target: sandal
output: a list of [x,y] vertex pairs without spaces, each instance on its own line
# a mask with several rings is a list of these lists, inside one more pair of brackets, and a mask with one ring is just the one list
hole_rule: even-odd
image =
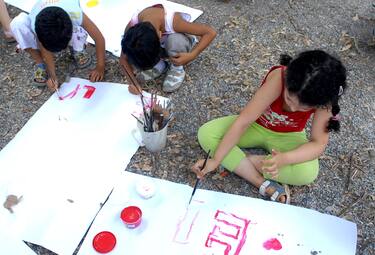
[[77,67],[77,68],[82,69],[87,67],[91,65],[92,61],[91,55],[85,50],[79,51],[74,51],[72,48],[71,51],[72,57]]
[[43,87],[46,86],[46,83],[48,79],[48,75],[47,73],[46,66],[44,63],[40,63],[35,65],[34,77],[33,80],[35,85],[39,87]]
[[[282,186],[282,185],[272,180],[265,180],[259,188],[259,192],[262,196],[270,198],[270,200],[277,202],[281,202],[280,199],[283,196],[285,196],[285,204],[290,204],[290,194],[289,187],[286,185]],[[268,195],[266,191],[269,188],[273,188],[274,191],[272,195]]]

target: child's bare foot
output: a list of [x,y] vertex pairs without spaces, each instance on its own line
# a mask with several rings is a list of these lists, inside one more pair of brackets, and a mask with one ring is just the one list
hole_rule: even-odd
[[16,42],[15,38],[14,38],[12,33],[10,31],[6,31],[4,30],[5,39],[7,43],[12,43]]
[[273,201],[289,204],[290,202],[290,194],[289,189],[287,185],[283,186],[276,182],[271,180],[265,180],[261,186],[260,185],[259,191],[262,196],[268,197]]

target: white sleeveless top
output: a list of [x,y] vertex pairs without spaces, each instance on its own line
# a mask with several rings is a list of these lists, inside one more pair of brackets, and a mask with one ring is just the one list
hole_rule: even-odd
[[173,28],[173,21],[175,13],[178,12],[185,21],[190,22],[191,18],[191,15],[187,13],[179,12],[174,6],[170,5],[169,6],[167,2],[159,1],[161,2],[155,2],[142,7],[137,9],[135,13],[133,15],[129,23],[130,27],[135,25],[139,23],[139,19],[138,17],[140,12],[147,8],[152,7],[162,6],[164,10],[165,16],[164,21],[165,19],[165,32],[163,32],[161,40],[162,45],[163,45],[167,35],[171,34],[176,33]]
[[81,26],[83,18],[83,12],[80,6],[80,1],[78,0],[38,0],[36,4],[33,7],[29,15],[29,17],[31,21],[31,26],[34,33],[35,33],[35,23],[36,17],[44,8],[49,7],[59,7],[63,9],[63,10],[67,12],[71,19],[73,26]]

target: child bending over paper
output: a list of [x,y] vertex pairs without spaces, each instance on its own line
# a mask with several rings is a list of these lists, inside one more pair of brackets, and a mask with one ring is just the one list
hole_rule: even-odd
[[[281,65],[275,66],[269,71],[255,95],[239,115],[229,116],[210,121],[202,126],[198,132],[198,139],[200,144],[205,151],[211,151],[211,157],[203,169],[203,160],[199,160],[193,167],[193,171],[200,177],[214,170],[221,164],[226,168],[240,176],[258,188],[261,194],[279,202],[288,202],[288,191],[278,183],[296,185],[305,185],[314,181],[319,171],[318,157],[322,154],[328,144],[329,130],[339,131],[339,99],[346,87],[346,69],[339,60],[323,51],[319,50],[303,52],[293,59],[288,56],[281,57]],[[268,151],[272,155],[245,155],[241,148],[251,148],[259,147]],[[305,127],[308,120],[313,115],[310,139],[306,138]]]
[[18,43],[20,48],[30,54],[36,64],[34,75],[34,81],[36,86],[43,86],[47,85],[51,90],[56,90],[59,85],[56,74],[55,68],[54,53],[60,52],[69,46],[78,68],[85,68],[91,64],[91,57],[85,50],[87,35],[88,33],[95,42],[97,61],[96,68],[90,72],[89,79],[93,82],[102,80],[104,76],[105,54],[105,43],[104,38],[97,27],[83,12],[80,6],[79,0],[39,0],[32,9],[29,15],[22,13],[13,19],[10,25],[12,33]]
[[[146,81],[154,79],[167,72],[166,77],[163,83],[163,91],[170,92],[177,90],[181,85],[185,76],[184,66],[196,58],[211,42],[216,37],[216,32],[212,27],[207,25],[189,22],[191,18],[189,14],[177,11],[165,1],[163,4],[155,4],[146,8],[136,12],[127,26],[122,41],[122,50],[121,61],[127,65],[131,64],[136,68],[143,71],[136,77],[141,81]],[[140,88],[136,89],[130,85],[129,90],[133,93],[139,93]],[[171,64],[168,66],[166,59],[170,60]],[[196,36],[200,37],[199,42]]]

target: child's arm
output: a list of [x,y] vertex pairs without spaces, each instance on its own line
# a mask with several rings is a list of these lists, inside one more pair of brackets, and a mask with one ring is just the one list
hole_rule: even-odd
[[54,91],[58,89],[59,84],[57,79],[55,65],[55,61],[53,53],[52,53],[43,47],[42,44],[38,42],[39,50],[40,48],[41,55],[45,63],[47,68],[48,78],[47,83],[47,87],[52,91]]
[[105,60],[105,40],[102,34],[95,24],[90,20],[86,14],[83,14],[83,19],[82,26],[88,33],[95,42],[96,52],[97,62],[96,67],[95,69],[91,71],[90,76],[89,74],[90,81],[94,82],[102,80],[104,78]]
[[127,58],[125,54],[121,53],[119,62],[124,75],[125,75],[129,83],[129,85],[128,89],[130,93],[137,95],[142,91],[142,89],[134,75],[132,66],[128,63]]
[[173,25],[174,31],[180,33],[184,33],[199,36],[201,37],[198,44],[194,48],[191,52],[185,53],[180,53],[173,57],[171,57],[171,61],[176,65],[185,65],[196,58],[211,42],[216,36],[216,32],[211,26],[203,24],[195,23],[191,23],[184,20],[179,14],[174,15]]
[[312,124],[311,134],[310,141],[291,151],[286,152],[282,153],[273,151],[273,157],[270,159],[264,160],[264,164],[263,170],[269,173],[275,177],[278,173],[278,170],[282,167],[286,165],[295,164],[304,162],[312,160],[318,158],[324,151],[326,147],[328,142],[329,134],[326,130],[328,120],[332,115],[330,109],[322,109],[318,108],[315,112]]
[[192,170],[197,173],[198,177],[202,177],[209,172],[214,171],[229,152],[238,142],[243,134],[249,126],[252,123],[274,102],[281,93],[282,88],[280,80],[281,78],[281,69],[276,69],[269,74],[265,82],[258,90],[250,101],[242,111],[239,116],[228,130],[217,148],[214,156],[208,160],[204,169],[201,169],[202,165],[202,161],[199,161],[194,165]]

